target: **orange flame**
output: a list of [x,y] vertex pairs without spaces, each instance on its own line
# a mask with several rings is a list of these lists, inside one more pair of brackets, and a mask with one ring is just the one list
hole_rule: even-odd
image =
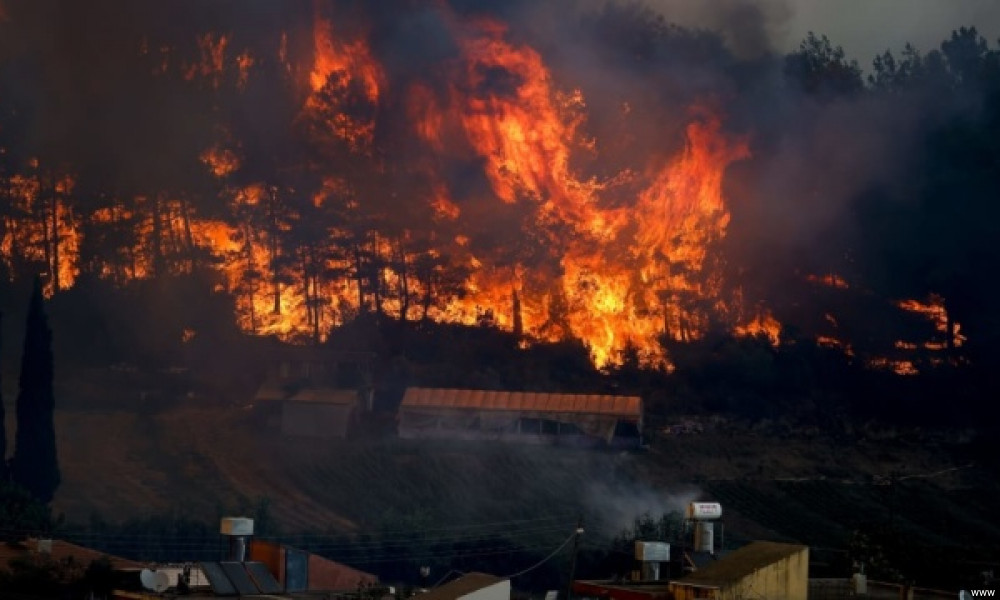
[[382,75],[381,70],[363,39],[345,40],[336,37],[330,20],[322,15],[317,2],[313,27],[314,59],[310,79],[312,94],[304,107],[308,111],[325,116],[326,128],[336,136],[348,142],[353,150],[362,150],[370,147],[374,134],[375,122],[342,109],[357,101],[364,102],[370,107],[377,106]]
[[805,277],[807,281],[838,289],[848,289],[849,285],[844,278],[837,274],[830,273],[820,276],[811,273]]
[[[645,361],[664,362],[661,335],[683,341],[701,336],[712,313],[730,310],[722,300],[718,268],[709,255],[709,245],[725,236],[730,217],[721,188],[727,165],[749,156],[747,143],[724,132],[721,115],[705,106],[688,108],[683,150],[676,155],[643,157],[644,163],[601,182],[582,173],[573,162],[581,155],[600,156],[600,140],[584,139],[581,133],[588,110],[581,91],[558,89],[540,54],[527,45],[510,41],[506,26],[492,20],[451,18],[461,57],[444,66],[451,83],[437,94],[423,84],[410,84],[406,105],[416,136],[433,153],[472,154],[480,159],[492,193],[486,198],[460,198],[433,160],[415,160],[412,168],[425,170],[427,211],[443,231],[427,234],[436,248],[419,251],[409,230],[387,235],[374,228],[359,233],[328,229],[320,235],[356,235],[372,266],[371,281],[306,273],[349,273],[359,259],[278,244],[287,225],[263,228],[255,221],[267,203],[267,183],[229,190],[231,221],[198,218],[184,201],[164,195],[135,198],[92,214],[95,224],[111,228],[124,223],[138,232],[133,247],[121,249],[133,258],[88,266],[96,273],[119,280],[151,276],[157,267],[184,273],[195,248],[208,248],[216,259],[227,291],[235,296],[238,323],[245,331],[294,339],[328,331],[362,309],[364,285],[379,291],[408,289],[414,298],[435,296],[434,304],[405,306],[399,294],[382,294],[378,308],[398,318],[413,318],[424,311],[432,319],[471,324],[485,321],[522,335],[523,342],[577,338],[586,342],[596,365],[615,364],[627,348],[636,348]],[[344,36],[317,6],[313,27],[313,56],[302,114],[319,140],[344,141],[355,155],[370,157],[384,75],[362,36]],[[198,39],[201,62],[186,67],[186,78],[206,78],[218,87],[226,67],[238,68],[237,86],[245,85],[255,61],[246,51],[226,63],[227,36],[208,34]],[[473,201],[518,214],[509,248],[493,248],[474,227]],[[349,213],[367,202],[336,177],[324,176],[324,187],[296,210],[327,210],[335,203]],[[199,158],[216,177],[224,178],[242,167],[235,151],[219,146],[204,150]],[[761,311],[735,330],[742,335],[766,334],[777,344],[780,326],[769,312]],[[622,197],[625,179],[640,191],[634,198]],[[66,214],[62,234],[68,241],[72,215]],[[461,287],[446,280],[452,272],[462,273]],[[279,262],[297,266],[278,277]],[[12,238],[8,227],[3,242],[6,257]],[[287,37],[283,36],[279,53],[287,60]],[[72,276],[68,271],[58,282],[67,286]],[[310,217],[289,213],[289,222]],[[77,255],[67,241],[66,256]]]
[[[934,323],[936,332],[944,336],[951,336],[954,347],[961,347],[968,338],[961,333],[961,325],[957,322],[951,323],[953,331],[949,332],[949,318],[944,299],[939,295],[931,294],[926,303],[913,299],[902,300],[896,303],[898,307],[909,312],[922,315],[930,321]],[[923,347],[930,350],[940,350],[947,347],[947,341],[934,340],[923,343]]]

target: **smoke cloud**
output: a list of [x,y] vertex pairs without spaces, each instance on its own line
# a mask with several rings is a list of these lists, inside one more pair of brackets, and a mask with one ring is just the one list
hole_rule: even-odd
[[589,523],[585,526],[610,537],[632,528],[635,519],[647,516],[657,520],[663,515],[675,512],[683,514],[689,503],[701,499],[703,493],[693,486],[681,484],[668,488],[656,488],[640,481],[620,479],[614,482],[604,481],[592,483],[583,493],[582,501],[587,514],[595,516],[598,520],[593,523]]

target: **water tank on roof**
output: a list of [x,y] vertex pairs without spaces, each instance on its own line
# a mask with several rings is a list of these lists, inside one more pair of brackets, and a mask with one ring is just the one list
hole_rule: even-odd
[[711,521],[699,521],[695,523],[694,551],[701,552],[710,554],[714,554],[714,523]]
[[660,542],[635,541],[635,559],[639,561],[670,562],[670,543]]
[[722,514],[721,504],[710,502],[690,502],[687,508],[686,515],[687,519],[701,521],[716,520],[721,518]]
[[231,536],[248,536],[253,535],[254,521],[252,518],[242,517],[225,517],[221,519],[220,530],[220,534]]
[[246,555],[248,542],[248,538],[253,535],[254,523],[253,518],[241,517],[226,517],[221,519],[220,528],[220,533],[228,537],[230,549],[229,556],[230,560],[241,562],[246,560]]

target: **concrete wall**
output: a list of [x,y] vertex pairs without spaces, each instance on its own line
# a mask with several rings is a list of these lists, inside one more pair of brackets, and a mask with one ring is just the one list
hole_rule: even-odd
[[281,431],[285,435],[327,438],[345,438],[356,414],[356,406],[330,403],[285,401],[283,405]]
[[308,590],[321,590],[325,591],[338,590],[349,591],[354,590],[363,585],[372,585],[378,582],[377,577],[364,573],[314,554],[310,554],[308,560]]
[[719,600],[744,600],[750,598],[765,600],[806,600],[808,593],[808,548],[757,570],[735,583],[722,586],[717,596]]
[[279,583],[284,585],[285,579],[285,549],[276,543],[267,541],[251,539],[248,555],[250,560],[263,563]]

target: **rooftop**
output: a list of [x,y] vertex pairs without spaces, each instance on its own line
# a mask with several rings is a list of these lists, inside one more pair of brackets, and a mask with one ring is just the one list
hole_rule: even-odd
[[465,595],[503,581],[502,578],[492,575],[476,572],[472,572],[465,575],[448,583],[430,590],[417,596],[420,600],[455,600]]
[[56,539],[49,541],[30,538],[22,542],[16,543],[0,543],[0,572],[9,569],[9,561],[20,558],[28,558],[37,559],[46,556],[57,562],[71,561],[86,567],[93,561],[106,557],[114,569],[119,570],[141,569],[146,565],[142,563],[119,557],[109,555],[99,551]]
[[412,408],[425,407],[430,408],[477,409],[563,413],[572,413],[631,417],[641,417],[641,399],[637,396],[591,395],[456,389],[418,388],[407,388],[400,408]]
[[682,585],[717,586],[735,582],[773,563],[809,549],[804,545],[791,544],[763,541],[757,541],[749,544],[724,556],[718,560],[680,579],[676,583]]
[[359,400],[357,391],[352,389],[339,389],[322,387],[318,388],[308,387],[300,390],[292,396],[286,401],[294,402],[347,405],[357,404]]

